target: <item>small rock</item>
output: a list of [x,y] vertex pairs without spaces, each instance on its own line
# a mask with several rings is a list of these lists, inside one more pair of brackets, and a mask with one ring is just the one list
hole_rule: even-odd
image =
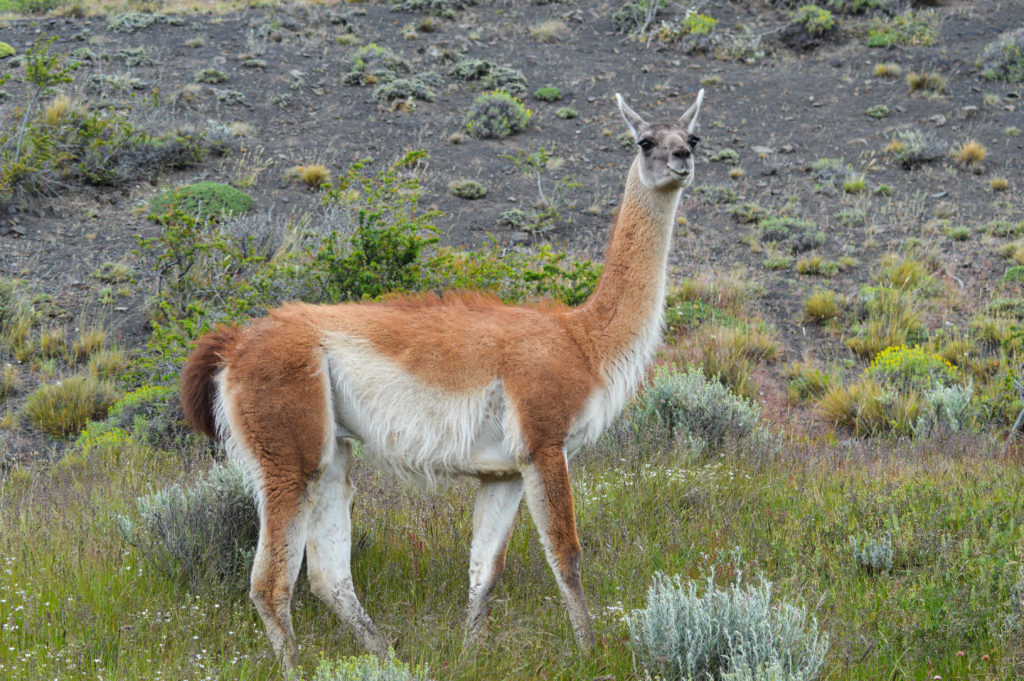
[[979,111],[979,107],[971,105],[968,105],[961,108],[961,113],[964,118],[974,117]]
[[790,144],[785,144],[779,147],[780,153],[792,153],[795,151],[795,147]]
[[769,147],[763,146],[754,146],[750,148],[754,152],[758,154],[774,154],[775,150]]
[[942,114],[938,114],[931,116],[928,120],[938,127],[942,127],[946,124],[947,120],[946,116]]
[[943,190],[943,191],[938,192],[931,194],[931,198],[938,199],[946,197],[948,195],[948,191]]

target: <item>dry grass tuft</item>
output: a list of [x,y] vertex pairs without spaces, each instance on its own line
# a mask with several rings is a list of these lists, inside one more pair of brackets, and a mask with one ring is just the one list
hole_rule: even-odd
[[809,320],[819,322],[825,322],[840,316],[842,299],[834,291],[825,289],[818,289],[806,298],[804,302],[805,317]]
[[72,355],[76,361],[82,361],[87,359],[102,349],[106,342],[106,333],[101,327],[90,327],[82,330],[78,338],[72,346]]
[[936,94],[942,94],[948,92],[948,85],[946,80],[939,72],[922,72],[910,73],[907,77],[907,83],[909,90],[913,93]]
[[874,65],[874,74],[876,77],[887,78],[898,78],[902,73],[902,69],[898,64],[891,62],[885,62]]
[[308,186],[314,189],[319,189],[330,182],[330,172],[323,164],[311,164],[309,165],[297,165],[290,169],[290,174],[299,179]]
[[974,139],[969,139],[964,142],[953,150],[953,157],[959,162],[965,165],[971,165],[981,163],[987,157],[987,150],[984,145]]
[[550,19],[530,27],[530,35],[539,42],[546,43],[556,42],[564,38],[568,30],[568,26],[563,21],[555,19]]

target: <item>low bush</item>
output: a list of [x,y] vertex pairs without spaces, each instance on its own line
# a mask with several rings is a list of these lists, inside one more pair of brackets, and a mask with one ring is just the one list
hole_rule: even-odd
[[233,215],[240,215],[248,211],[254,203],[251,196],[229,185],[215,182],[203,181],[166,191],[152,199],[149,204],[150,218],[159,221],[170,214],[181,213],[200,221],[210,220],[217,221]]
[[711,575],[704,583],[702,594],[698,582],[657,574],[648,590],[646,607],[632,612],[627,619],[632,645],[640,664],[660,677],[673,680],[724,679],[784,679],[788,681],[813,681],[822,671],[829,643],[827,634],[819,633],[816,620],[803,608],[784,602],[772,603],[771,584],[763,579],[758,586],[743,585],[740,575],[728,588],[717,587]]
[[691,367],[684,371],[671,367],[661,367],[656,371],[651,383],[638,396],[635,404],[627,411],[625,418],[641,429],[656,428],[662,430],[670,440],[682,439],[698,450],[719,450],[729,439],[742,440],[761,437],[760,410],[756,403],[735,394],[717,380],[707,378],[700,368]]
[[487,193],[486,187],[477,181],[468,179],[454,181],[449,184],[449,190],[454,196],[469,200],[473,200],[483,198]]
[[204,476],[191,485],[173,484],[160,491],[136,500],[134,513],[116,517],[117,529],[126,542],[136,548],[143,559],[155,570],[193,590],[214,581],[223,583],[236,590],[245,589],[247,575],[258,537],[259,522],[253,496],[241,472],[231,465],[216,464]]
[[474,101],[467,114],[464,123],[471,136],[481,138],[497,138],[506,137],[525,130],[532,116],[532,112],[524,107],[521,101],[507,92],[500,90],[479,95]]
[[353,657],[333,661],[322,658],[313,672],[312,681],[429,681],[427,668],[412,668],[391,656],[385,661],[370,655]]
[[884,48],[896,45],[908,45],[929,46],[933,44],[936,38],[935,19],[934,14],[921,11],[908,10],[904,13],[890,17],[878,17],[873,21],[868,30],[865,43],[868,47],[879,48]]
[[800,26],[806,31],[808,35],[815,37],[823,36],[833,30],[835,26],[835,20],[832,12],[827,9],[811,4],[800,6],[792,16],[792,20],[796,25]]
[[893,548],[892,537],[890,533],[886,533],[879,538],[871,537],[864,538],[850,537],[851,550],[857,566],[869,573],[887,573],[893,570]]
[[896,164],[905,170],[909,170],[942,157],[946,148],[945,144],[937,138],[933,132],[915,129],[896,131],[884,151],[889,153]]
[[533,93],[533,97],[541,101],[552,102],[558,101],[562,99],[562,93],[560,89],[556,87],[543,87],[538,89]]
[[982,55],[978,60],[977,64],[982,70],[982,75],[989,80],[999,80],[1011,83],[1024,83],[1024,26],[1002,34],[994,41],[986,45]]
[[350,71],[343,76],[343,82],[348,85],[374,85],[382,83],[387,83],[405,74],[411,73],[411,67],[408,61],[388,48],[380,46],[374,42],[359,48],[350,59]]

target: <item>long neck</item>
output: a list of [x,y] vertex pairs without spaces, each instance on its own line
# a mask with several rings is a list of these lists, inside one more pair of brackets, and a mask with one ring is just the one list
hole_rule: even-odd
[[586,302],[571,313],[580,341],[596,371],[606,376],[622,371],[624,365],[646,364],[660,338],[666,283],[667,255],[681,189],[650,190],[641,183],[638,158],[631,167],[627,179],[625,192],[607,250],[603,274],[593,294]]

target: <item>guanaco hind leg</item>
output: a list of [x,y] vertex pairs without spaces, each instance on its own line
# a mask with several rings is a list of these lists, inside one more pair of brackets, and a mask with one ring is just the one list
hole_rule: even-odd
[[273,649],[285,667],[291,669],[296,663],[297,651],[291,617],[291,602],[293,589],[301,566],[305,539],[308,510],[303,502],[300,485],[281,485],[278,489],[287,490],[280,494],[264,495],[259,504],[261,529],[252,570],[250,596],[264,624]]
[[489,599],[504,567],[505,556],[513,525],[523,494],[524,483],[521,477],[504,479],[483,480],[477,494],[473,522],[473,536],[470,554],[469,581],[469,602],[466,623],[466,643],[474,643],[482,631],[486,618]]
[[561,446],[542,448],[534,452],[531,463],[522,468],[527,504],[536,526],[548,561],[553,571],[572,623],[577,644],[584,650],[592,649],[595,641],[580,577],[581,549],[576,530],[572,494],[565,452]]
[[388,641],[378,630],[362,607],[354,590],[351,569],[351,506],[355,490],[349,477],[352,460],[351,441],[340,440],[337,447],[321,470],[319,479],[310,483],[307,495],[310,509],[306,544],[307,570],[312,591],[334,611],[337,616],[351,627],[360,643],[369,651],[379,656],[387,656]]

